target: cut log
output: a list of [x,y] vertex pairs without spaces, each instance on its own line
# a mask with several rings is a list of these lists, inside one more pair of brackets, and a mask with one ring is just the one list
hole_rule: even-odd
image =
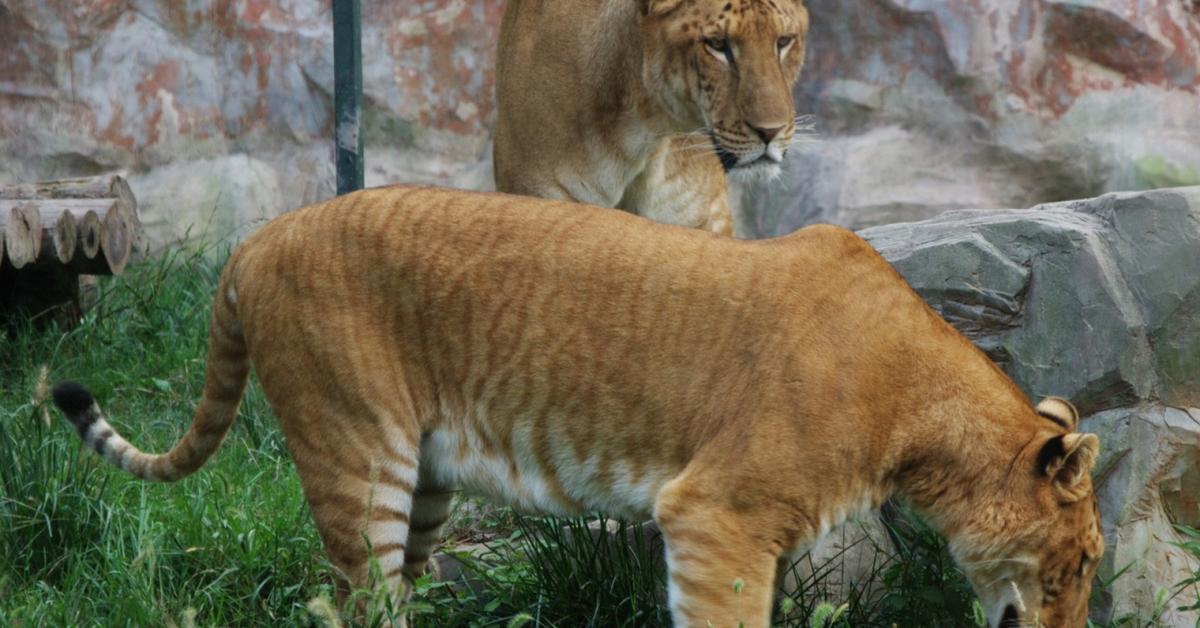
[[60,199],[83,198],[118,198],[130,204],[133,210],[137,210],[132,192],[125,179],[118,175],[100,175],[102,176],[76,178],[30,183],[22,183],[6,185],[0,185],[0,198],[7,199],[29,200],[41,198]]
[[5,242],[5,256],[14,268],[19,269],[34,262],[37,258],[41,248],[42,232],[40,216],[36,205],[28,202],[19,202],[6,206],[0,201],[0,225],[3,229]]
[[[95,258],[100,252],[103,229],[101,215],[107,214],[114,203],[114,199],[63,199],[59,200],[44,199],[33,201],[26,201],[37,205],[43,225],[51,224],[61,219],[65,213],[71,215],[77,230],[77,253],[89,260]],[[0,212],[9,203],[14,202],[0,199]]]
[[42,213],[43,232],[39,257],[39,263],[54,263],[65,265],[71,262],[77,249],[78,231],[78,226],[73,214],[67,210],[58,214],[57,218],[51,218]]
[[[74,272],[86,274],[117,274],[123,271],[132,253],[133,235],[136,231],[137,223],[130,210],[130,205],[117,198],[68,198],[70,199],[0,200],[0,215],[12,207],[32,207],[40,216],[41,224],[55,224],[63,214],[71,214],[77,229],[76,245],[83,250],[74,252],[68,260]],[[39,250],[41,247],[41,236],[39,235]]]
[[0,320],[37,321],[59,320],[69,325],[78,322],[84,302],[96,300],[95,275],[120,273],[130,260],[135,240],[140,230],[136,201],[127,182],[118,175],[102,176],[0,186]]
[[99,295],[98,278],[93,275],[80,274],[78,280],[79,308],[81,312],[86,312],[93,308],[99,300]]
[[[0,199],[18,200],[116,199],[118,211],[124,224],[110,228],[124,235],[111,237],[106,255],[114,272],[120,272],[127,263],[141,228],[136,199],[127,181],[119,175],[110,174],[97,176],[5,185],[0,185]],[[108,224],[105,211],[97,210],[98,215]],[[127,241],[130,250],[126,253],[121,251]],[[76,221],[82,217],[76,213]]]
[[97,256],[97,260],[102,257],[108,268],[108,273],[89,272],[86,274],[118,274],[123,271],[130,258],[137,227],[129,205],[117,199],[101,216],[102,225],[101,240],[101,248],[102,256]]
[[73,199],[114,198],[124,205],[122,211],[127,213],[132,225],[136,228],[140,227],[137,202],[127,181],[119,175],[104,175],[93,177],[77,178],[31,183],[0,185],[0,199],[21,200],[46,199]]
[[102,222],[96,211],[88,210],[83,213],[82,218],[76,216],[78,230],[77,247],[73,260],[73,264],[80,264],[87,260],[92,260],[99,255],[102,236]]

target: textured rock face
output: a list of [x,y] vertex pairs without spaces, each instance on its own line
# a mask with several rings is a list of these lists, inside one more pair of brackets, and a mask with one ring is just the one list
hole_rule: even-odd
[[932,217],[947,208],[1027,207],[1042,202],[1088,197],[1111,191],[1200,184],[1200,8],[1193,0],[978,0],[974,1],[888,0],[808,0],[812,21],[808,66],[796,91],[799,111],[817,114],[825,141],[797,145],[784,181],[770,190],[758,190],[745,205],[756,209],[742,229],[757,236],[784,233],[808,222],[825,221],[856,227]]
[[[1200,183],[1200,12],[1194,0],[808,0],[812,16],[809,62],[796,91],[800,111],[818,114],[823,140],[794,147],[787,176],[776,186],[754,189],[738,228],[743,235],[771,236],[819,219],[856,227],[930,217],[947,208],[1017,207],[1120,190]],[[0,128],[0,181],[39,179],[114,170],[151,176],[158,168],[243,154],[275,170],[282,195],[271,214],[333,195],[331,21],[328,0],[83,0],[67,3],[36,0],[0,0]],[[489,140],[493,118],[494,51],[504,0],[364,1],[363,33],[368,185],[415,180],[478,189],[492,188]],[[203,211],[190,199],[177,197],[172,205],[141,204],[166,220]],[[152,194],[135,186],[139,199]]]
[[[160,243],[175,242],[191,239],[206,242],[227,242],[239,240],[251,231],[273,218],[284,203],[279,172],[263,161],[240,154],[169,165],[131,179],[131,185],[143,191],[138,201],[151,209],[141,212],[146,247],[153,253]],[[175,203],[178,198],[188,198],[188,203]]]
[[[1119,409],[1097,414],[1084,421],[1081,429],[1097,433],[1105,445],[1098,465],[1098,493],[1102,511],[1105,515],[1104,530],[1109,545],[1105,559],[1104,572],[1110,574],[1130,565],[1129,573],[1116,579],[1100,611],[1116,616],[1145,613],[1160,589],[1180,581],[1197,571],[1195,559],[1173,544],[1180,539],[1172,530],[1173,524],[1197,525],[1200,521],[1197,501],[1200,497],[1200,409],[1149,405],[1142,407]],[[1179,613],[1172,608],[1195,601],[1194,589],[1190,598],[1185,594],[1170,605],[1171,611],[1162,618],[1163,626],[1193,626],[1198,620],[1198,613]]]
[[[149,232],[154,247],[184,232],[195,217],[212,216],[213,198],[220,197],[218,224],[269,215],[334,195],[332,140],[332,21],[328,0],[91,0],[63,3],[29,0],[0,1],[0,124],[0,181],[31,180],[115,170],[126,170],[149,221],[171,226]],[[487,151],[492,105],[494,47],[504,0],[424,0],[417,2],[369,1],[362,3],[368,185],[416,180],[486,188],[491,168],[480,165]],[[245,176],[270,183],[246,199],[245,180],[220,176],[219,162],[253,164]],[[164,184],[196,191],[195,196],[175,193]]]
[[[1110,195],[1095,199],[1040,206],[1029,210],[954,211],[929,221],[872,228],[861,232],[935,309],[991,356],[1032,396],[1059,395],[1071,399],[1086,416],[1082,429],[1100,434],[1103,454],[1097,465],[1096,478],[1108,548],[1102,573],[1110,575],[1130,566],[1115,583],[1107,614],[1148,614],[1158,588],[1169,588],[1199,566],[1171,543],[1180,540],[1172,524],[1200,525],[1200,187]],[[1193,625],[1198,615],[1170,610],[1163,618],[1167,625]]]
[[1034,395],[1055,394],[1070,398],[1086,413],[1153,398],[1172,404],[1200,406],[1200,321],[1200,187],[1145,193],[1119,193],[1091,200],[1036,207],[1032,210],[956,211],[931,221],[871,228],[862,232],[941,314],[959,327]]

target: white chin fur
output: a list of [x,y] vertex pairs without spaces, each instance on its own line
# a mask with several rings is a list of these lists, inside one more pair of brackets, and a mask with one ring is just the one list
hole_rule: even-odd
[[781,167],[778,162],[756,161],[747,165],[734,167],[728,173],[731,178],[739,182],[746,183],[775,179],[781,175]]

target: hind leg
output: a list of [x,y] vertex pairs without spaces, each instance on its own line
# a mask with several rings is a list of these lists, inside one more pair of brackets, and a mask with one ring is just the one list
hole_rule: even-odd
[[[397,431],[368,435],[365,431],[372,423],[331,420],[326,416],[305,422],[300,429],[298,421],[285,425],[285,436],[296,464],[308,503],[330,561],[342,576],[338,592],[339,606],[344,607],[352,590],[384,591],[390,596],[393,609],[398,608],[408,595],[405,573],[406,548],[418,474],[416,439],[406,438]],[[362,615],[368,605],[366,599],[355,597],[356,614]],[[340,425],[336,434],[323,433],[321,425]],[[355,433],[353,426],[362,428],[364,433]],[[394,621],[403,624],[403,617],[394,617]]]

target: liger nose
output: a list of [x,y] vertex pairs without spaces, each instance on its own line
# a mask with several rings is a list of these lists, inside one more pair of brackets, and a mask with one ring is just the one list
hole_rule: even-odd
[[770,144],[773,139],[784,129],[784,126],[762,127],[751,125],[751,127],[758,136],[762,139],[765,144]]

